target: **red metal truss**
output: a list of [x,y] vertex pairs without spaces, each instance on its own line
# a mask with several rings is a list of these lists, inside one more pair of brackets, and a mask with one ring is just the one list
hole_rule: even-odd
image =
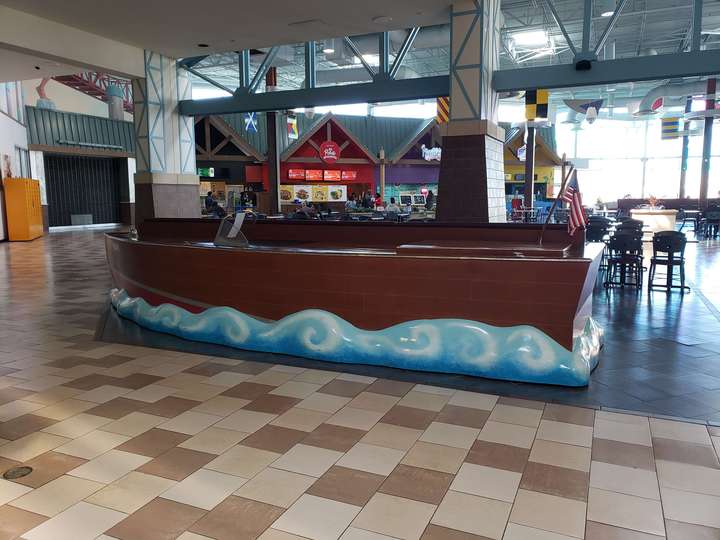
[[132,114],[134,110],[132,95],[132,88],[131,81],[114,77],[104,73],[85,72],[71,75],[53,77],[54,80],[90,96],[102,101],[106,101],[106,91],[109,85],[113,84],[117,86],[122,90],[123,96],[123,107],[125,111]]

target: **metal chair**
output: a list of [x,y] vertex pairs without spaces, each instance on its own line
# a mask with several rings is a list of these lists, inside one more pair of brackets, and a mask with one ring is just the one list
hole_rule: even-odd
[[[653,283],[658,265],[666,267],[666,280],[663,286],[668,292],[673,288],[680,288],[683,293],[690,288],[685,285],[685,261],[684,256],[687,240],[684,233],[677,231],[663,231],[656,233],[653,237],[653,253],[650,266],[648,284],[648,290],[661,286]],[[674,272],[675,267],[679,268],[679,273],[680,285],[673,284]]]
[[632,285],[638,290],[642,288],[643,276],[642,233],[629,231],[625,233],[618,232],[610,238],[607,244],[608,252],[606,274],[604,283],[605,289],[614,286],[618,286],[623,288],[627,285]]

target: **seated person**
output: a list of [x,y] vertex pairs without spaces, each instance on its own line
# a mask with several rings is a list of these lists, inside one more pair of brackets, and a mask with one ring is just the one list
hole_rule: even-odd
[[356,195],[353,193],[345,204],[345,208],[346,212],[354,211],[357,210],[357,206]]
[[208,191],[205,200],[205,208],[208,214],[211,214],[213,208],[215,204],[217,204],[215,200],[212,195],[212,191]]
[[400,207],[396,204],[396,201],[394,197],[390,197],[390,202],[387,206],[385,210],[389,213],[400,213],[401,211]]
[[303,201],[300,207],[296,212],[296,214],[303,214],[306,219],[313,219],[316,215],[316,211],[312,204],[307,202]]

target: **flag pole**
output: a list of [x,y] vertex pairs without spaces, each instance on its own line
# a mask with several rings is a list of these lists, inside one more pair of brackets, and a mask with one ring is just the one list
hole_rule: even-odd
[[551,218],[564,192],[566,184],[568,180],[574,171],[574,167],[572,164],[566,169],[569,162],[566,161],[566,154],[563,154],[562,158],[561,179],[561,185],[560,190],[549,211],[542,228],[538,243],[542,245],[545,232]]

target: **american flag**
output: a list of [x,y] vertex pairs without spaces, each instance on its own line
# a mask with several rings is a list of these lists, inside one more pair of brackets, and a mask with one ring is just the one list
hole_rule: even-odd
[[569,203],[568,231],[570,235],[574,235],[576,229],[587,226],[588,221],[582,204],[582,200],[577,179],[577,172],[574,172],[572,177],[566,186],[562,196],[562,200]]

